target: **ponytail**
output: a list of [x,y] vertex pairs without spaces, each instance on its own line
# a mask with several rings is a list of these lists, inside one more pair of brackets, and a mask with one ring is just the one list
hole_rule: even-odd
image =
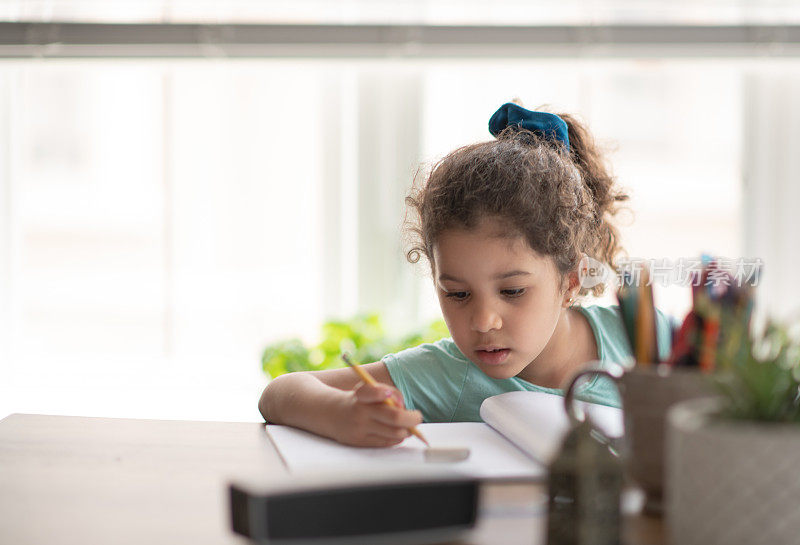
[[594,236],[587,241],[588,247],[583,250],[591,257],[607,264],[616,270],[616,258],[622,250],[619,243],[619,231],[609,220],[618,212],[618,204],[629,199],[628,195],[614,187],[614,180],[590,132],[576,117],[568,114],[557,114],[567,123],[570,146],[570,155],[595,203],[596,210]]

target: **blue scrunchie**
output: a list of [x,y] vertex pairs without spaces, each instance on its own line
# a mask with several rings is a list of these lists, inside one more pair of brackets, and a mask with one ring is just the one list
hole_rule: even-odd
[[528,110],[514,103],[505,103],[491,117],[489,123],[489,132],[496,137],[508,126],[516,126],[531,131],[549,139],[555,139],[563,143],[569,151],[570,147],[568,133],[568,127],[565,121],[557,115],[551,113]]

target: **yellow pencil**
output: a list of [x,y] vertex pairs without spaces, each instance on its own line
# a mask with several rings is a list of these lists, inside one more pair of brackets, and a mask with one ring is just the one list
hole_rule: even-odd
[[[355,371],[362,381],[371,386],[376,386],[378,383],[363,369],[358,365],[354,364],[345,352],[341,356],[344,362]],[[411,427],[407,430],[418,438],[430,448],[430,445],[423,435],[415,427]],[[386,398],[382,402],[389,406],[393,407],[397,406],[392,398]]]

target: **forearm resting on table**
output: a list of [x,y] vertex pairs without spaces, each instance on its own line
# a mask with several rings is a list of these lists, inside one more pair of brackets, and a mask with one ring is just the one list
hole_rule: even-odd
[[328,437],[332,437],[331,430],[336,428],[334,420],[337,412],[334,407],[340,403],[346,395],[345,391],[327,385],[309,373],[299,372],[280,376],[270,382],[263,392],[258,405],[260,413],[268,423],[289,425],[300,428]]

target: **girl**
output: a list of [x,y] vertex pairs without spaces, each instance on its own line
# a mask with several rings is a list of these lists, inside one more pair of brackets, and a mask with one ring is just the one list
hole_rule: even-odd
[[[616,190],[588,131],[571,116],[529,111],[511,102],[502,106],[491,118],[489,127],[496,140],[458,148],[436,164],[424,184],[406,199],[414,218],[409,231],[416,240],[406,257],[414,263],[423,255],[429,262],[441,309],[452,337],[392,354],[363,367],[380,383],[375,387],[360,383],[350,368],[288,374],[276,378],[265,388],[258,406],[265,421],[299,427],[347,444],[362,446],[391,446],[408,437],[408,428],[424,422],[480,421],[479,406],[486,397],[518,389],[562,394],[570,378],[589,361],[600,360],[602,366],[629,361],[631,354],[617,309],[575,305],[576,298],[589,292],[602,293],[603,285],[582,287],[581,265],[589,257],[612,266],[619,251],[617,232],[608,220],[628,196]],[[583,399],[618,406],[614,386],[595,379],[578,391]],[[665,352],[669,350],[670,325],[662,314],[658,316],[658,341]],[[396,401],[396,409],[381,402],[390,396]]]

